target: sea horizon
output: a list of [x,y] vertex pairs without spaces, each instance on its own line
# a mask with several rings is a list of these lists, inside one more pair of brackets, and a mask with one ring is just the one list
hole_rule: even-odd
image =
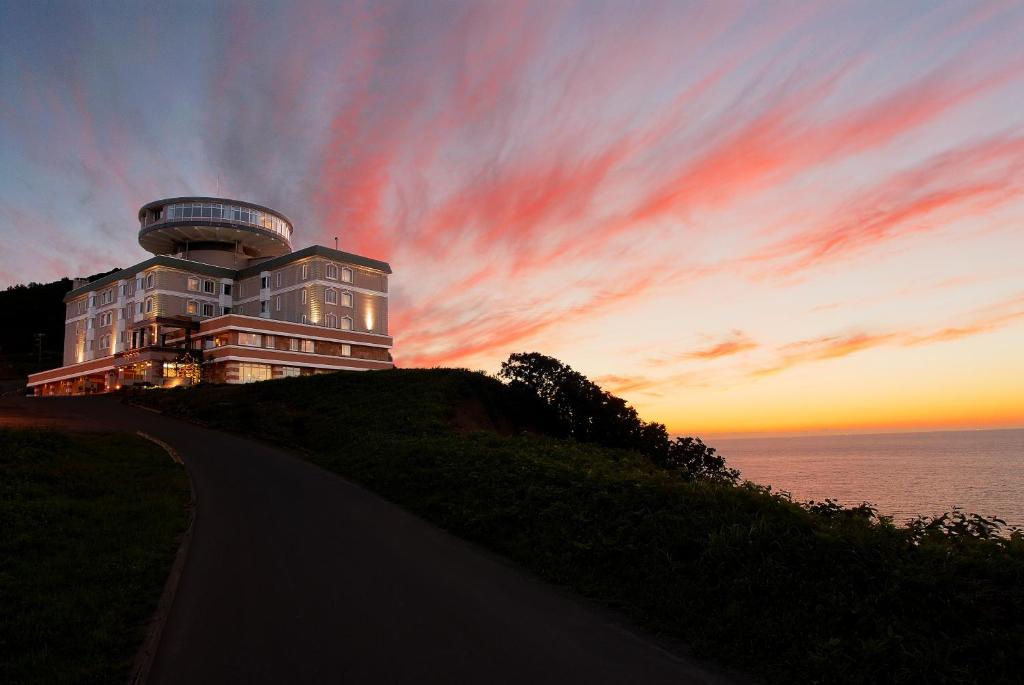
[[732,438],[709,442],[725,459],[729,466],[740,470],[743,479],[790,493],[795,501],[833,499],[845,505],[873,504],[882,515],[892,516],[897,523],[920,516],[936,516],[957,507],[966,512],[1003,519],[1008,526],[1024,527],[1024,503],[1018,494],[1024,491],[1024,429],[978,429],[970,430],[929,431]]

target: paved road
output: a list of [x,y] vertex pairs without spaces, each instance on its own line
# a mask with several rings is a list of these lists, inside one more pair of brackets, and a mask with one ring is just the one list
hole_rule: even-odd
[[692,661],[673,656],[621,626],[616,619],[451,536],[353,484],[276,448],[121,405],[116,398],[63,398],[31,399],[0,397],[0,423],[40,422],[79,428],[145,431],[175,446],[187,463],[198,501],[192,544],[150,676],[151,683],[567,683],[722,683],[728,679]]

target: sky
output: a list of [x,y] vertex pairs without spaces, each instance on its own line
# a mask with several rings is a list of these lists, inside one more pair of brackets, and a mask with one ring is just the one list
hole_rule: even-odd
[[563,360],[678,434],[1024,427],[1024,27],[1024,4],[1011,2],[538,2],[23,2],[0,0],[0,286],[94,273],[137,263],[148,256],[137,244],[137,209],[152,199],[194,194],[242,199],[276,208],[295,221],[294,247],[329,244],[391,263],[391,327],[398,366],[457,366],[494,372],[512,352],[539,351]]

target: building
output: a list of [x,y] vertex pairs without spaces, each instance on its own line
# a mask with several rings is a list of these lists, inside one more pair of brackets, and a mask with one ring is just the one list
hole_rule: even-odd
[[292,223],[281,213],[249,202],[203,197],[182,197],[150,202],[139,209],[139,243],[154,257],[89,283],[79,280],[65,298],[66,312],[63,367],[30,375],[28,385],[38,395],[100,393],[135,384],[170,387],[195,382],[200,369],[203,381],[237,383],[342,370],[392,369],[392,339],[388,333],[388,276],[392,272],[388,263],[316,245],[292,252]]

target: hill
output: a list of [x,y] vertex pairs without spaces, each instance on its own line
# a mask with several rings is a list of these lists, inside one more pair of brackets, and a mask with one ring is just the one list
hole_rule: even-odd
[[[0,329],[0,378],[22,378],[30,373],[62,365],[65,312],[63,298],[72,289],[73,281],[67,277],[50,283],[34,283],[13,285],[0,292],[0,311],[4,312],[4,324]],[[88,276],[89,281],[96,280],[114,271]],[[37,346],[39,333],[43,334],[41,351]]]
[[541,399],[481,374],[455,369],[348,372],[238,386],[212,386],[132,393],[133,400],[205,424],[282,443],[321,466],[356,481],[445,528],[508,557],[548,579],[624,611],[652,631],[688,642],[699,655],[753,671],[777,682],[1012,682],[1024,657],[1024,540],[990,538],[968,517],[919,522],[917,528],[898,528],[866,507],[846,509],[827,503],[803,507],[763,487],[720,480],[687,479],[638,452],[559,437],[557,418]]

